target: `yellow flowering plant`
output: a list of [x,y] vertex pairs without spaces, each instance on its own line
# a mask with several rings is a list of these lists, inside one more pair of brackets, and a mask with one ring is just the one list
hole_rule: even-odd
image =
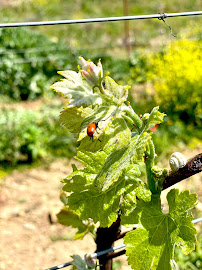
[[202,58],[202,41],[195,41],[181,40],[172,43],[166,47],[163,51],[152,57],[151,61],[152,67],[148,72],[148,77],[153,83],[155,91],[154,98],[156,103],[160,105],[162,109],[166,111],[169,116],[174,119],[176,115],[186,123],[197,122],[202,114],[201,102],[202,76],[201,62]]

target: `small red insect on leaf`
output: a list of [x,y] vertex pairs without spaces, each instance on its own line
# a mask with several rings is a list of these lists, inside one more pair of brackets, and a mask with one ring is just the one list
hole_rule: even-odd
[[[89,124],[87,128],[87,134],[91,139],[92,137],[92,141],[93,141],[93,137],[95,132],[96,132],[96,131],[98,127],[99,129],[98,124],[99,123],[93,122]],[[98,140],[101,142],[99,139]]]
[[94,122],[93,122],[89,124],[87,128],[87,134],[89,137],[93,137],[94,134],[98,126],[98,123]]

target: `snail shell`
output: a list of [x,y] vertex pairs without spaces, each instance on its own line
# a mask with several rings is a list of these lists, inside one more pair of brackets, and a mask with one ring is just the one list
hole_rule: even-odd
[[176,152],[172,154],[169,161],[171,170],[175,172],[175,171],[179,171],[178,170],[186,165],[187,161],[184,155],[179,152]]

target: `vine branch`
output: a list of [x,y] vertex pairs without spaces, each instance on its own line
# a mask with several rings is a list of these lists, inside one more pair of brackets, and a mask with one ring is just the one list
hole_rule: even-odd
[[179,169],[177,172],[170,171],[163,184],[163,189],[165,189],[187,178],[202,171],[202,153],[201,153],[189,159],[184,167]]

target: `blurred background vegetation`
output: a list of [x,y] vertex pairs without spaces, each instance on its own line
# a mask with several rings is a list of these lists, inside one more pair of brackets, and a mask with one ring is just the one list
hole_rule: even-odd
[[[154,137],[157,147],[157,152],[160,158],[168,156],[175,145],[179,148],[190,147],[194,148],[201,144],[201,134],[200,130],[202,117],[201,101],[202,83],[201,56],[202,52],[202,30],[200,26],[202,19],[199,15],[194,17],[180,17],[166,20],[172,27],[177,39],[172,36],[169,29],[163,22],[156,19],[125,22],[114,22],[20,28],[8,28],[0,29],[0,101],[1,105],[0,128],[1,141],[0,154],[0,163],[7,166],[36,161],[49,156],[64,156],[71,157],[75,152],[75,141],[57,122],[59,111],[64,103],[50,88],[51,84],[60,78],[57,74],[58,70],[72,69],[76,70],[79,55],[96,62],[100,57],[105,71],[110,71],[110,75],[119,83],[131,85],[130,98],[131,103],[137,113],[142,114],[150,111],[153,106],[160,105],[162,111],[167,114],[165,121],[154,133]],[[5,1],[1,0],[1,22],[12,22],[69,19],[158,13],[200,10],[201,2],[196,0],[188,1],[173,0],[169,1],[125,1],[110,1],[110,9],[108,1],[86,1],[80,0],[74,1],[54,0]],[[11,136],[12,140],[8,143]]]
[[[58,122],[59,112],[65,104],[65,100],[61,99],[50,89],[50,85],[61,77],[56,74],[58,70],[72,69],[76,71],[79,55],[96,62],[100,57],[105,71],[109,71],[111,76],[119,83],[131,85],[130,98],[131,104],[139,115],[150,111],[154,105],[160,105],[161,111],[167,114],[165,122],[154,131],[154,139],[159,160],[168,157],[173,150],[183,151],[186,147],[193,149],[201,147],[202,143],[201,125],[202,121],[202,71],[201,67],[202,49],[202,16],[192,16],[166,19],[177,38],[172,36],[168,27],[159,19],[124,22],[114,22],[20,28],[14,28],[0,29],[0,154],[0,169],[16,168],[19,164],[45,161],[59,157],[71,158],[75,153],[75,140]],[[0,14],[1,22],[17,22],[74,19],[129,15],[152,14],[201,10],[201,0],[155,0],[119,1],[115,0],[107,1],[95,0],[91,1],[77,0],[1,0]],[[198,243],[197,253],[188,259],[192,266],[186,266],[186,259],[177,252],[177,257],[182,263],[182,269],[195,269],[201,249]]]

